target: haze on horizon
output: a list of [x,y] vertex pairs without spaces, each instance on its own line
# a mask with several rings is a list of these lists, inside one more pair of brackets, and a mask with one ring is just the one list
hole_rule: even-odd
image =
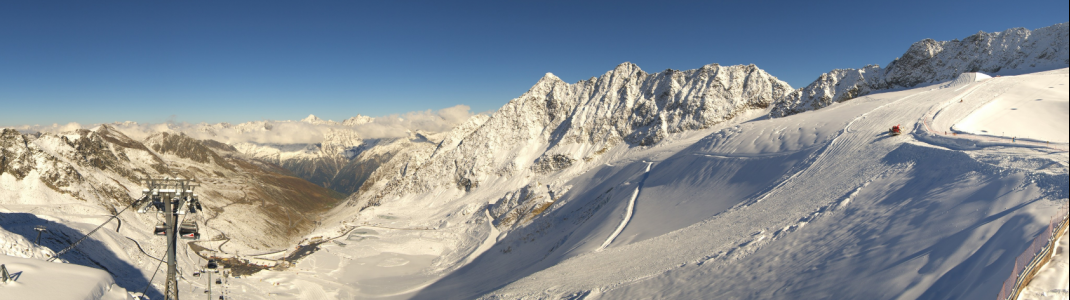
[[869,3],[852,1],[761,3],[700,3],[588,2],[544,1],[529,3],[359,3],[343,2],[291,3],[285,2],[103,3],[55,1],[3,3],[0,11],[0,126],[64,124],[75,122],[84,125],[128,121],[143,123],[238,123],[257,120],[298,120],[310,114],[337,122],[356,115],[382,116],[435,111],[466,105],[472,113],[492,111],[524,92],[548,71],[570,83],[600,75],[623,62],[633,62],[648,72],[694,69],[715,62],[723,65],[754,64],[798,89],[831,69],[884,65],[896,58],[912,43],[922,39],[953,40],[981,31],[992,32],[1018,27],[1033,29],[1067,21],[1068,2],[1030,1],[1009,7],[996,1],[977,1]]

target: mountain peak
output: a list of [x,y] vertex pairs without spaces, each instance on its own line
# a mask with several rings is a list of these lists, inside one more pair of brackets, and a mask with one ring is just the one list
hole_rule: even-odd
[[315,114],[310,114],[309,116],[301,120],[302,122],[311,123],[321,122],[323,120],[313,115]]
[[359,115],[358,113],[358,115],[345,120],[344,120],[342,124],[346,126],[353,126],[360,125],[372,122],[373,118],[367,116]]
[[548,72],[541,78],[539,80],[532,88],[541,86],[552,85],[558,82],[564,82],[564,81],[555,75],[551,73]]
[[641,70],[638,65],[635,64],[630,62],[623,62],[615,67],[611,72],[616,73],[626,73],[624,74],[632,73],[637,70],[641,71]]

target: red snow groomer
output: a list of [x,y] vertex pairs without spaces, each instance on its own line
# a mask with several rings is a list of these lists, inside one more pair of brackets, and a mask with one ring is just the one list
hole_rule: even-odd
[[902,133],[900,125],[895,125],[888,131],[889,135],[894,136],[900,135]]

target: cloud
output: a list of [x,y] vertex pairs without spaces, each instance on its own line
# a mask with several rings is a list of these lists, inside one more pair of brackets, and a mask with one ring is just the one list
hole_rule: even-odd
[[447,131],[464,122],[474,115],[470,111],[470,107],[463,105],[458,105],[453,107],[442,109],[436,112],[429,110],[418,112],[411,112],[401,115],[392,115],[376,118],[368,123],[351,127],[364,138],[395,138],[408,136],[408,132],[422,131],[431,133]]
[[15,127],[15,129],[21,132],[26,133],[42,132],[51,133],[56,133],[67,132],[83,128],[83,126],[76,122],[72,122],[64,125],[60,125],[55,123],[50,126],[32,125],[27,125],[19,127]]
[[[310,144],[323,142],[326,135],[333,131],[354,131],[360,138],[369,139],[408,137],[410,132],[418,131],[432,133],[448,131],[466,121],[474,115],[466,105],[458,105],[436,111],[428,110],[373,118],[370,122],[358,125],[348,126],[338,122],[327,122],[277,121],[269,120],[248,122],[239,124],[219,123],[215,124],[199,123],[195,124],[174,122],[147,124],[141,124],[134,122],[119,122],[108,124],[135,140],[142,140],[154,134],[162,132],[176,133],[181,132],[197,139],[211,139],[230,144],[246,142],[261,144]],[[83,128],[80,124],[71,123],[66,125],[38,126],[24,126],[18,129],[25,132],[35,131],[57,133]]]

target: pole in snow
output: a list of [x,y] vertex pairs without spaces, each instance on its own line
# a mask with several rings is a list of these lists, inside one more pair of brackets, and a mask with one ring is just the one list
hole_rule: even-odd
[[42,233],[46,231],[46,227],[42,225],[39,225],[34,228],[37,232],[37,236],[35,241],[35,245],[40,246],[40,238]]

